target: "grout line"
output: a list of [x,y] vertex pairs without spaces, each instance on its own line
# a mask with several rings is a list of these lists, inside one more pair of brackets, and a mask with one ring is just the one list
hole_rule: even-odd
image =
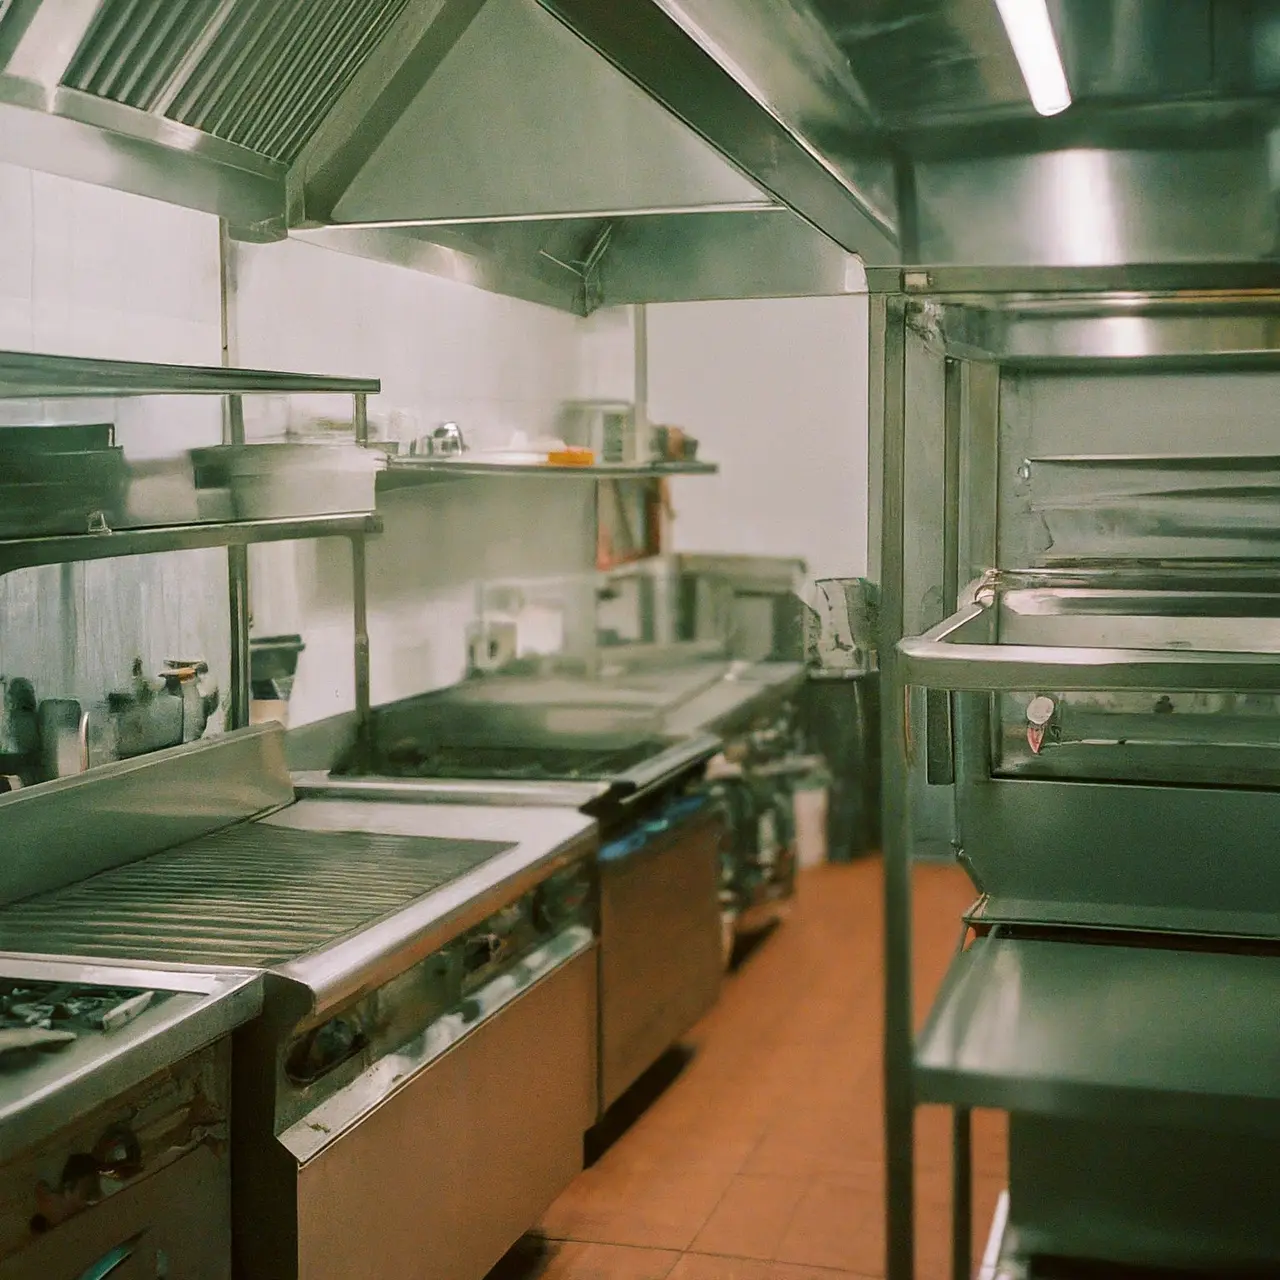
[[826,1272],[835,1277],[857,1277],[861,1280],[883,1280],[879,1273],[867,1273],[840,1267],[831,1267],[824,1264],[802,1264],[782,1262],[777,1259],[760,1259],[738,1254],[717,1253],[690,1249],[683,1252],[681,1256],[720,1258],[731,1261],[739,1261],[769,1266],[775,1264],[795,1270],[821,1272]]

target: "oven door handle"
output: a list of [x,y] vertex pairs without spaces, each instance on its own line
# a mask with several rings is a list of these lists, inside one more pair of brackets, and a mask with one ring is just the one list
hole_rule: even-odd
[[132,1257],[146,1232],[140,1232],[113,1249],[82,1272],[76,1280],[103,1280],[114,1272]]
[[373,1063],[369,1068],[278,1135],[278,1141],[303,1165],[353,1129],[394,1094],[414,1080],[470,1034],[490,1020],[501,1016],[511,1003],[597,944],[594,931],[584,924],[574,924],[541,943],[504,973],[497,973],[450,1011],[432,1022],[411,1040]]

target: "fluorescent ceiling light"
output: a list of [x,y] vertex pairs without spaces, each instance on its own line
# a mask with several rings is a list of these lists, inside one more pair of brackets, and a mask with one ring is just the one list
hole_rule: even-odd
[[1056,115],[1071,105],[1071,97],[1045,0],[995,0],[1035,110],[1043,116]]

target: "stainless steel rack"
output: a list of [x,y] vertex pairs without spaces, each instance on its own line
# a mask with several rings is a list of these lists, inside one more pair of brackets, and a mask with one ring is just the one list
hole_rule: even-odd
[[[1280,654],[1247,620],[1274,618],[1276,554],[1255,547],[1247,564],[1202,558],[1009,569],[1002,557],[1002,519],[1019,457],[1004,428],[1010,386],[1021,376],[1197,373],[1254,375],[1280,367],[1273,320],[1280,296],[1261,271],[1253,293],[1229,270],[1231,292],[1206,290],[1202,271],[1169,268],[1138,297],[1128,272],[872,272],[871,277],[872,448],[884,477],[870,529],[880,571],[884,786],[887,1206],[888,1280],[914,1276],[914,1108],[925,1101],[953,1107],[953,1275],[971,1274],[970,1107],[997,1107],[1027,1117],[1022,1162],[1071,1166],[1058,1145],[1031,1153],[1045,1136],[1070,1143],[1091,1126],[1174,1126],[1214,1168],[1227,1167],[1232,1144],[1260,1142],[1280,1124],[1280,1089],[1255,1063],[1272,1061],[1280,1045],[1266,1013],[1280,978],[1280,894],[1264,842],[1280,807],[1275,784],[1238,788],[996,776],[989,765],[993,696],[1041,691],[1127,696],[1136,693],[1272,695],[1280,690]],[[1168,626],[1165,648],[1088,638],[1044,623],[1002,636],[1001,592],[1039,589],[1095,594],[1103,577],[1116,592],[1176,596],[1191,623],[1211,616],[1244,631],[1221,650],[1195,641],[1196,627]],[[912,1008],[911,863],[931,844],[965,864],[986,891],[961,925],[962,945],[919,1038]],[[1125,1188],[1126,1152],[1115,1149],[1097,1183],[1130,1209],[1142,1191]],[[1006,1225],[1018,1246],[1006,1195],[982,1275],[996,1275]],[[1167,1202],[1190,1221],[1198,1210],[1180,1183]]]
[[0,399],[181,395],[320,394],[347,393],[362,397],[380,392],[379,379],[312,375],[211,366],[190,366],[72,357],[39,353],[0,351]]
[[441,482],[462,478],[526,477],[531,476],[597,480],[658,479],[674,476],[702,476],[718,474],[718,466],[708,462],[672,462],[630,465],[620,464],[564,465],[560,464],[481,462],[464,457],[459,458],[391,457],[386,470],[379,475],[379,487],[392,488]]
[[21,568],[172,551],[219,547],[241,547],[257,543],[339,536],[353,538],[380,531],[380,522],[372,513],[354,513],[321,516],[267,518],[220,522],[201,522],[118,529],[99,532],[0,540],[0,574]]
[[[214,547],[227,547],[231,633],[231,683],[228,725],[234,729],[249,724],[249,622],[247,546],[254,543],[328,537],[346,537],[352,547],[357,715],[366,721],[369,707],[369,651],[365,589],[365,537],[381,528],[373,510],[329,515],[270,517],[214,522],[189,522],[113,530],[105,526],[82,533],[0,540],[0,574],[32,566]],[[352,420],[356,443],[368,444],[367,398],[381,390],[379,379],[81,358],[38,353],[0,351],[0,400],[210,395],[228,398],[226,437],[229,443],[244,444],[242,396],[258,394],[349,394],[353,397]]]

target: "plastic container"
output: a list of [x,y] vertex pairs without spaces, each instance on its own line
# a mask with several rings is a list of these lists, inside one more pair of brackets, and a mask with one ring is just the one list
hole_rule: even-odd
[[801,868],[819,865],[828,860],[828,823],[829,791],[825,779],[815,775],[800,781],[792,792],[797,862]]

